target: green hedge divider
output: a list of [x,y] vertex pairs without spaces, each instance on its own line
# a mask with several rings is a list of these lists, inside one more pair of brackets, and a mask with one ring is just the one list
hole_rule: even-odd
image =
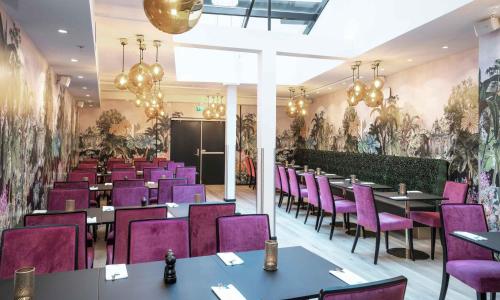
[[418,190],[429,193],[440,195],[442,194],[448,173],[448,162],[444,160],[423,158],[357,153],[326,151],[303,149],[297,149],[294,157],[297,164],[302,165],[306,164],[311,168],[315,168],[319,167],[325,171],[347,177],[354,173],[359,179],[378,183],[396,187],[401,183],[406,183],[408,190]]

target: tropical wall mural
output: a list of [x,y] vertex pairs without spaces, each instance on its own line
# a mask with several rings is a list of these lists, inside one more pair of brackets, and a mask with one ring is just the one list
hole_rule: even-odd
[[0,86],[0,231],[18,224],[22,215],[46,206],[48,185],[53,181],[63,179],[75,156],[76,109],[72,98],[63,86],[56,84],[56,76],[47,63],[23,31],[0,10],[0,71],[3,75]]
[[479,147],[479,202],[484,204],[487,219],[491,229],[496,231],[500,231],[500,201],[499,199],[500,185],[500,78],[500,32],[496,31],[480,38],[479,67],[479,86],[480,130],[479,134],[480,138]]

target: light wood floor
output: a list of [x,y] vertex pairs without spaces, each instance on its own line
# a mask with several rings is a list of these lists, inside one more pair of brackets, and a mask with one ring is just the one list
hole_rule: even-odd
[[[382,241],[378,265],[373,264],[375,242],[374,238],[359,239],[355,254],[350,252],[354,238],[343,233],[342,228],[336,228],[333,239],[329,241],[329,227],[326,220],[319,234],[314,229],[314,217],[308,219],[308,224],[304,225],[305,210],[301,211],[297,220],[294,214],[287,214],[283,208],[277,208],[276,233],[280,247],[301,246],[343,268],[349,269],[369,281],[379,280],[402,275],[408,278],[408,286],[405,299],[414,300],[438,299],[441,285],[442,267],[442,251],[438,240],[436,244],[436,260],[413,261],[394,257],[386,253]],[[255,213],[255,206],[256,192],[245,186],[237,186],[237,211],[243,213]],[[476,299],[475,291],[464,284],[451,277],[446,300]],[[102,239],[102,232],[100,232],[100,239],[97,243],[94,267],[104,267],[106,256]],[[207,201],[222,199],[224,194],[223,186],[207,186]],[[415,249],[430,253],[430,240],[415,240]],[[390,247],[396,246],[404,247],[403,235],[390,238]]]

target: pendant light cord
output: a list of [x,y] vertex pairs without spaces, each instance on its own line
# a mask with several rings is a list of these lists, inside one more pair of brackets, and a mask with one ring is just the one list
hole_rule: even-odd
[[124,51],[125,45],[126,44],[122,43],[122,74],[124,71]]

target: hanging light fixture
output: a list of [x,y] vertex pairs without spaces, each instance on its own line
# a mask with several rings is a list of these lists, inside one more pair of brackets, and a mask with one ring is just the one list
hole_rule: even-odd
[[155,63],[150,66],[152,67],[150,67],[153,79],[153,81],[161,81],[163,78],[164,74],[164,70],[161,64],[159,64],[158,59],[159,52],[159,48],[161,45],[161,41],[157,40],[156,39],[153,43],[156,49],[156,56]]
[[179,1],[151,0],[144,0],[143,4],[145,13],[151,24],[162,31],[171,34],[180,34],[188,31],[195,27],[201,17],[203,8],[203,0],[185,0]]
[[288,103],[287,110],[287,114],[290,118],[294,118],[299,115],[304,116],[307,114],[306,106],[307,102],[306,92],[304,88],[302,86],[300,89],[301,93],[300,94],[296,99],[295,94],[295,89],[291,88],[289,88],[290,96]]
[[140,56],[139,63],[136,64],[130,69],[128,77],[128,88],[132,93],[137,94],[145,94],[150,92],[153,87],[153,77],[150,70],[150,66],[143,62],[143,54],[146,47],[144,43],[144,37],[140,34],[137,39],[139,43]]
[[122,38],[121,37],[120,42],[122,46],[122,68],[121,73],[116,76],[114,82],[115,87],[121,90],[125,90],[127,89],[128,77],[124,70],[124,53],[125,45],[127,45],[128,41],[126,38]]
[[207,96],[207,106],[204,110],[203,113],[203,117],[206,119],[220,119],[224,117],[225,113],[225,105],[223,102],[223,97],[218,94],[216,95],[218,96]]
[[[359,79],[359,68],[362,62],[358,61],[356,63],[351,66],[352,72],[352,79],[353,83],[350,86],[347,91],[347,100],[349,105],[352,106],[356,106],[364,97],[366,93],[366,87],[364,83]],[[357,76],[355,75],[357,70]]]
[[368,89],[367,95],[366,96],[364,100],[365,100],[365,104],[369,107],[376,107],[382,104],[383,98],[384,96],[382,90],[384,84],[384,80],[380,77],[378,75],[378,66],[379,68],[380,61],[376,61],[372,66],[373,74],[374,78]]

